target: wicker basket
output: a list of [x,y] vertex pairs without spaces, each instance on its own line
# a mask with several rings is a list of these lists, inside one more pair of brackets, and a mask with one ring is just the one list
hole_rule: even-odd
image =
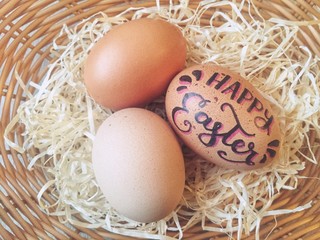
[[[79,1],[71,0],[58,1],[52,0],[16,0],[12,1],[2,0],[0,4],[0,85],[1,92],[0,109],[0,135],[3,136],[4,130],[14,115],[19,105],[25,98],[23,91],[18,85],[12,70],[17,70],[23,79],[37,81],[44,75],[40,68],[45,60],[50,62],[50,49],[53,39],[59,32],[63,24],[72,25],[97,12],[102,11],[112,16],[131,6],[152,6],[157,5],[155,1],[83,0]],[[110,233],[102,229],[89,229],[66,225],[59,222],[57,218],[48,216],[38,207],[37,194],[45,182],[44,174],[36,170],[27,171],[28,159],[7,146],[1,136],[0,141],[0,238],[7,240],[12,239],[100,239],[110,238],[115,239],[128,239],[130,238]],[[314,200],[312,207],[304,211],[278,217],[275,229],[269,234],[276,224],[273,217],[264,218],[261,224],[260,236],[263,240],[269,233],[268,239],[320,239],[320,196],[319,187],[320,167],[314,164],[308,163],[301,174],[312,178],[300,181],[298,190],[285,192],[273,203],[272,209],[282,208],[291,209]],[[255,5],[260,9],[264,18],[276,17],[284,19],[298,21],[320,19],[320,0],[254,0]],[[308,47],[315,54],[320,56],[320,26],[314,24],[313,28],[303,27],[299,35],[299,41]],[[229,239],[225,234],[210,232],[202,232],[200,224],[188,230],[183,239]],[[310,133],[311,144],[319,145],[320,141]],[[255,239],[254,233],[250,236],[243,236],[243,239]],[[46,200],[52,202],[53,196],[46,194]],[[199,1],[191,1],[190,6],[196,7]],[[320,159],[319,147],[316,153],[316,158]],[[169,1],[164,1],[160,4],[165,4]],[[16,141],[22,141],[19,137]]]

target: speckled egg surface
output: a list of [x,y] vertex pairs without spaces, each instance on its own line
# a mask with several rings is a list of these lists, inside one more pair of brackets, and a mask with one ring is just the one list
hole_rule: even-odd
[[98,129],[93,145],[92,156],[93,169],[98,183],[107,200],[119,213],[128,218],[140,222],[151,222],[159,220],[165,217],[173,211],[181,200],[184,188],[185,177],[184,160],[180,146],[174,133],[167,122],[154,113],[145,109],[135,108],[127,108],[118,111],[106,119]]
[[169,121],[179,137],[193,150],[205,159],[223,167],[244,170],[249,170],[262,167],[272,162],[277,157],[281,142],[281,135],[278,122],[276,117],[273,113],[269,103],[262,96],[255,87],[239,75],[228,70],[212,64],[198,65],[192,66],[182,71],[172,80],[167,91],[166,98],[166,110]]

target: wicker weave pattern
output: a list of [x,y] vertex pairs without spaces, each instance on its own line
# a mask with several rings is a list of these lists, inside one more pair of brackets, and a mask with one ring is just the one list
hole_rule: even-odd
[[[70,0],[59,1],[49,0],[40,0],[16,1],[2,0],[0,4],[0,88],[1,92],[0,107],[0,135],[3,136],[4,130],[21,102],[26,98],[23,91],[18,85],[13,72],[17,71],[24,81],[39,81],[45,73],[41,69],[42,65],[51,61],[50,48],[53,39],[59,32],[63,24],[72,25],[97,12],[103,11],[111,15],[119,13],[131,6],[155,6],[155,1],[84,0],[80,1]],[[84,239],[83,233],[88,237],[94,239],[103,239],[107,237],[115,239],[130,239],[125,237],[109,233],[103,230],[93,230],[70,227],[59,222],[57,218],[48,216],[39,209],[37,202],[37,193],[45,182],[43,174],[36,169],[31,171],[27,171],[28,160],[25,155],[19,154],[5,145],[3,137],[0,137],[0,239],[63,239]],[[313,179],[302,180],[297,191],[285,192],[277,199],[272,207],[273,209],[280,208],[292,209],[313,200],[313,207],[305,211],[277,218],[277,226],[268,239],[320,239],[320,195],[319,190],[320,182],[314,178],[320,178],[320,167],[312,164],[307,164],[306,169],[300,174],[313,177]],[[257,0],[253,1],[265,18],[276,17],[296,21],[320,19],[320,0]],[[320,25],[314,25],[310,27],[302,27],[299,36],[298,43],[309,47],[314,54],[320,56]],[[200,226],[195,226],[183,235],[185,239],[228,239],[228,237],[219,233],[203,232]],[[274,227],[274,218],[270,217],[263,220],[261,230],[261,237],[266,236]],[[311,143],[318,146],[320,141],[310,132]],[[47,194],[46,200],[53,203],[53,197]],[[190,6],[196,7],[199,1],[191,1]],[[320,160],[320,147],[316,152],[316,157]],[[242,237],[244,239],[255,239],[254,235]],[[19,134],[15,138],[21,142]],[[163,0],[162,4],[168,3]]]

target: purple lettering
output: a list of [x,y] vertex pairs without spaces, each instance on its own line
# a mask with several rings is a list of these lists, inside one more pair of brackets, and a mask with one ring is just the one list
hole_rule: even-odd
[[215,85],[215,89],[218,90],[232,78],[228,75],[225,75],[223,79],[221,80],[216,79],[222,75],[216,72],[207,80],[206,85],[209,86],[210,86],[214,83],[218,83]]
[[238,81],[232,84],[221,92],[226,94],[231,92],[231,96],[230,99],[234,100],[234,99],[237,95],[239,89],[241,85]]
[[237,103],[241,104],[245,101],[251,101],[253,99],[253,95],[252,94],[247,88],[245,88],[237,100]]

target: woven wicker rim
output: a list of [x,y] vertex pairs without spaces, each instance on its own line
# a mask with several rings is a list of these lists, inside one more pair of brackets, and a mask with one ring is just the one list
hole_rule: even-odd
[[[156,1],[144,1],[92,0],[76,1],[72,0],[56,1],[51,0],[41,1],[13,1],[5,0],[0,3],[0,86],[1,92],[0,109],[0,135],[3,136],[4,130],[25,97],[12,72],[16,70],[25,81],[39,81],[45,73],[40,70],[45,61],[51,62],[50,49],[53,39],[59,32],[63,24],[72,25],[97,12],[102,11],[110,15],[116,15],[131,6],[156,6]],[[57,218],[48,216],[39,209],[37,201],[37,193],[45,182],[43,174],[36,170],[29,171],[25,168],[28,164],[27,157],[16,152],[5,145],[3,137],[0,137],[0,163],[0,238],[5,239],[85,239],[84,234],[91,239],[103,239],[107,237],[114,239],[130,239],[130,238],[110,233],[102,229],[93,230],[65,225],[59,222]],[[313,206],[305,211],[283,216],[277,218],[277,227],[267,239],[278,239],[288,237],[288,239],[320,239],[320,201],[319,185],[320,167],[307,162],[306,169],[300,174],[314,178],[301,180],[297,190],[283,193],[273,204],[272,209],[282,208],[291,209],[313,200]],[[288,20],[297,21],[320,19],[320,0],[257,0],[253,3],[259,8],[264,18],[276,17]],[[320,56],[320,29],[319,24],[307,27],[301,27],[297,42],[301,45],[305,45],[316,55]],[[227,235],[210,232],[203,232],[199,224],[190,229],[184,235],[184,239],[228,239]],[[273,217],[263,219],[260,232],[261,238],[266,237],[275,226]],[[319,145],[320,140],[311,132],[309,137],[311,144]],[[46,193],[46,201],[53,202],[53,197]],[[199,1],[193,1],[189,5],[194,8],[198,5]],[[243,236],[243,239],[255,239],[254,234],[247,236]],[[316,158],[320,159],[319,147],[316,152]],[[22,138],[18,136],[17,141],[21,142]],[[163,5],[169,2],[161,1]]]

